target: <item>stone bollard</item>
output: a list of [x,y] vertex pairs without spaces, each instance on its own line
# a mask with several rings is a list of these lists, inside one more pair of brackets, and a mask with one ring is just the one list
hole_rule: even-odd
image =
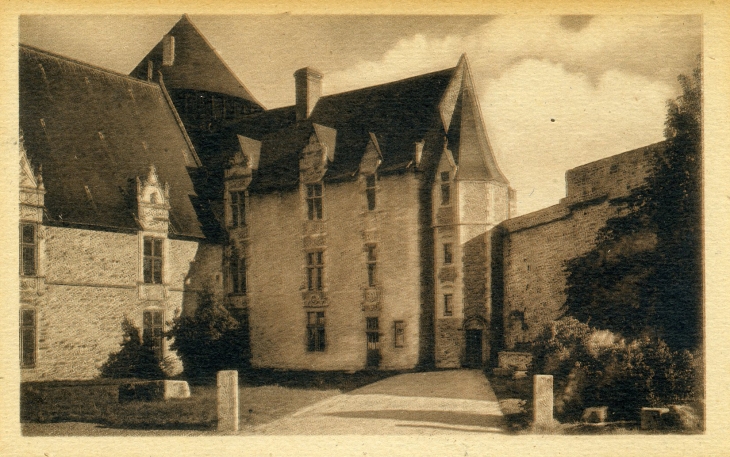
[[217,411],[218,419],[217,430],[227,432],[239,430],[239,424],[238,371],[234,370],[225,370],[217,372]]
[[539,427],[543,427],[552,425],[553,419],[553,375],[534,375],[533,380],[533,425]]
[[641,407],[641,424],[640,426],[642,430],[658,430],[663,428],[663,420],[662,416],[669,412],[669,408],[663,408]]

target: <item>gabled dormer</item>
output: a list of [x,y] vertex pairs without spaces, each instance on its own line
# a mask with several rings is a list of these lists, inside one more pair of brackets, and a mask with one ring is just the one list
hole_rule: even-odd
[[141,178],[137,177],[137,217],[142,230],[146,232],[154,232],[166,236],[168,232],[169,224],[169,212],[170,208],[169,199],[169,185],[166,183],[162,184],[159,180],[155,166],[151,165],[148,173],[145,178]]
[[299,157],[299,163],[300,179],[303,184],[311,184],[321,182],[327,170],[328,164],[333,162],[334,158],[337,130],[317,124],[312,124],[312,131],[309,136],[308,142],[300,152]]

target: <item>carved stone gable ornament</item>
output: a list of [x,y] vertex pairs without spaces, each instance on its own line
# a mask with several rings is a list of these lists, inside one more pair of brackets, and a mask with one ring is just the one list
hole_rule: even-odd
[[166,182],[163,186],[160,182],[154,165],[151,165],[147,177],[142,180],[137,176],[137,188],[138,220],[143,230],[148,231],[154,231],[164,233],[168,233],[170,203],[169,202],[169,187]]

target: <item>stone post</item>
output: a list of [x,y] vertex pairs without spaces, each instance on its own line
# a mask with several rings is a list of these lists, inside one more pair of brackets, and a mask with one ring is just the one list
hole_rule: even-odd
[[239,430],[239,424],[238,371],[234,370],[225,370],[217,372],[217,411],[218,421],[217,430],[227,432]]
[[543,426],[550,426],[553,421],[553,375],[534,375],[533,380],[533,425],[538,427]]

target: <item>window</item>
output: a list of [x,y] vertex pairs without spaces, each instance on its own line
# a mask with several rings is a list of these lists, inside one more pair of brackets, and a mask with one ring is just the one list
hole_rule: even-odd
[[321,352],[325,350],[326,341],[325,336],[325,313],[321,311],[315,312],[307,312],[307,350],[310,352]]
[[452,294],[445,294],[444,297],[444,316],[452,316],[453,312]]
[[446,243],[443,245],[444,257],[444,264],[447,265],[451,264],[453,260],[452,245],[451,243]]
[[378,330],[379,328],[379,321],[378,317],[366,317],[367,342],[367,346],[368,350],[378,350],[379,336]]
[[376,285],[376,267],[377,263],[376,250],[376,245],[367,245],[367,264],[368,282],[368,286],[372,287]]
[[234,294],[240,294],[245,295],[247,292],[247,271],[246,258],[241,256],[236,248],[234,246],[231,251],[230,264],[231,292]]
[[451,197],[450,186],[450,179],[449,172],[441,172],[441,179],[442,182],[441,187],[441,205],[446,206],[450,204]]
[[241,191],[231,192],[230,195],[231,223],[231,227],[238,227],[246,225],[245,197],[245,193]]
[[152,349],[158,360],[161,360],[163,355],[164,321],[162,311],[144,311],[143,316],[143,341],[144,345]]
[[158,238],[145,237],[143,241],[144,247],[143,271],[144,283],[151,284],[162,284],[163,240]]
[[375,175],[370,175],[366,177],[366,193],[368,208],[369,212],[375,210],[376,204],[376,179]]
[[323,190],[322,188],[322,184],[307,184],[307,195],[308,217],[309,220],[321,220],[323,211],[322,210],[322,194]]
[[21,224],[20,243],[20,274],[24,276],[32,276],[36,275],[37,250],[36,239],[36,226],[33,224]]
[[307,283],[309,291],[322,290],[323,288],[323,251],[316,251],[314,252],[307,253]]
[[35,366],[36,362],[36,312],[32,309],[22,309],[20,319],[20,340],[21,362],[21,366],[25,368],[31,368]]
[[397,348],[404,347],[405,343],[405,325],[403,321],[394,321],[394,346]]

